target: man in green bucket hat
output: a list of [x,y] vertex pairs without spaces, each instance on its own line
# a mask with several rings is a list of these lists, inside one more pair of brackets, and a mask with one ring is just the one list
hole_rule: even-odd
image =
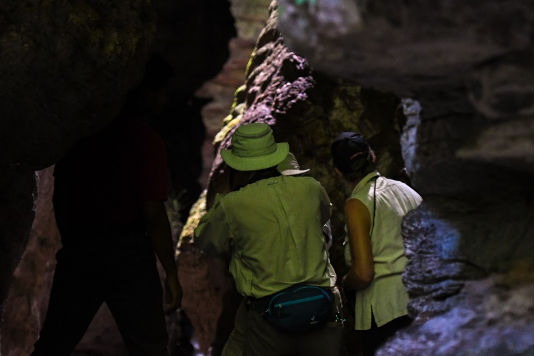
[[221,151],[221,156],[230,169],[230,186],[234,188],[230,193],[217,196],[213,206],[201,220],[195,231],[195,244],[209,254],[227,254],[231,256],[229,271],[234,278],[238,292],[245,297],[236,315],[234,329],[223,351],[223,355],[339,355],[343,336],[340,294],[335,286],[336,275],[329,261],[322,227],[330,218],[331,204],[327,194],[319,182],[308,176],[283,175],[277,170],[277,166],[287,158],[289,150],[288,143],[276,143],[272,129],[262,122],[240,126],[233,135],[231,148]]

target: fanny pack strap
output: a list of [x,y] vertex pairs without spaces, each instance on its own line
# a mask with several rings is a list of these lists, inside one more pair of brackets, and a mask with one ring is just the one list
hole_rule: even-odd
[[[268,312],[270,305],[270,301],[277,295],[285,291],[286,289],[282,290],[270,295],[261,298],[245,297],[246,308],[249,310],[253,310],[259,313],[261,316]],[[333,295],[331,287],[323,287],[307,285],[302,285],[302,287],[313,287],[321,289],[325,292],[332,301]],[[287,289],[293,288],[298,285],[295,285],[288,288]]]

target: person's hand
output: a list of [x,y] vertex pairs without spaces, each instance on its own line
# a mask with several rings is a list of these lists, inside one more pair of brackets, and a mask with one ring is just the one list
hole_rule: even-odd
[[342,279],[342,284],[345,290],[355,290],[355,281],[350,269],[350,271],[347,274],[346,273]]
[[174,312],[180,307],[183,294],[182,288],[178,280],[177,274],[172,274],[167,276],[165,280],[166,298],[167,307],[165,309],[165,314],[168,315]]

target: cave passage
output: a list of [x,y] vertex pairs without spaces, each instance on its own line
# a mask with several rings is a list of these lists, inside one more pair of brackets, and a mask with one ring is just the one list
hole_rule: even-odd
[[[234,325],[234,317],[241,300],[224,259],[208,258],[193,246],[193,230],[225,186],[229,171],[219,152],[230,147],[233,132],[245,123],[267,123],[272,129],[277,142],[287,142],[302,168],[324,186],[333,204],[329,258],[339,278],[347,272],[344,254],[346,187],[334,172],[329,143],[343,131],[354,131],[366,137],[377,155],[377,166],[382,175],[410,185],[423,197],[423,204],[405,217],[401,226],[407,261],[402,282],[410,297],[407,308],[413,322],[385,344],[378,355],[533,354],[533,2],[467,2],[456,0],[431,7],[416,1],[390,5],[381,2],[345,1],[241,0],[155,1],[133,0],[126,4],[80,1],[59,6],[46,2],[14,2],[0,12],[6,31],[1,33],[0,97],[2,116],[0,131],[0,297],[2,304],[0,327],[0,354],[29,356],[45,317],[60,238],[52,206],[54,165],[79,141],[113,124],[129,91],[140,83],[150,53],[159,53],[175,72],[165,96],[169,102],[149,124],[165,143],[169,185],[166,211],[170,221],[184,294],[182,310],[167,319],[170,355],[189,353],[219,355]],[[127,355],[111,313],[105,307],[100,310],[73,355]],[[357,355],[362,340],[348,326],[347,356]],[[91,171],[89,162],[80,162],[81,171]]]

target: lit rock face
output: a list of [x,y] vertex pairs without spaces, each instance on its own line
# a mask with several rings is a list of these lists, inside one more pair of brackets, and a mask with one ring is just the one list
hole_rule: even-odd
[[27,172],[16,170],[10,170],[0,174],[0,247],[0,272],[0,306],[2,306],[7,296],[12,280],[12,275],[27,244],[35,213],[34,201],[37,193],[36,184],[36,178],[34,172]]
[[37,339],[46,313],[55,265],[55,253],[61,245],[59,233],[56,226],[54,214],[51,202],[53,190],[53,166],[35,173],[36,186],[35,197],[35,214],[32,218],[31,232],[27,243],[20,247],[24,252],[13,276],[6,302],[3,306],[3,326],[0,330],[2,342],[0,346],[0,353],[7,355],[29,355],[33,350],[33,344]]
[[525,282],[526,277],[533,274],[531,265],[522,265],[506,274],[496,274],[484,279],[467,283],[460,293],[447,299],[447,303],[451,305],[451,309],[435,317],[422,316],[404,331],[399,333],[375,354],[379,356],[397,355],[533,355],[533,322],[529,323],[528,319],[533,316],[533,285]]
[[[319,180],[327,190],[334,205],[333,224],[333,234],[337,242],[331,251],[331,260],[340,274],[345,270],[341,249],[343,222],[343,204],[345,197],[345,187],[335,174],[330,162],[330,142],[342,131],[358,131],[370,138],[370,142],[378,148],[379,167],[386,175],[400,179],[406,179],[402,171],[404,167],[399,139],[405,120],[400,105],[400,100],[396,96],[360,87],[348,82],[333,80],[314,71],[306,60],[288,49],[276,26],[276,4],[272,3],[270,10],[271,15],[260,35],[247,68],[245,84],[236,91],[230,114],[223,121],[223,127],[215,138],[216,151],[229,147],[231,135],[239,125],[254,122],[263,122],[272,126],[277,140],[289,142],[291,151],[296,155],[302,167],[311,168],[310,175]],[[224,186],[228,178],[226,169],[218,153],[213,164],[207,193],[196,204],[182,233],[178,254],[180,279],[184,289],[183,305],[197,332],[202,349],[207,349],[215,338],[217,347],[232,327],[233,312],[241,300],[233,290],[233,283],[224,261],[206,256],[192,246],[193,231],[201,216],[212,203],[216,193]]]
[[[416,139],[419,146],[417,161],[425,170],[414,177],[416,186],[431,193],[450,194],[455,191],[474,189],[456,174],[445,174],[444,170],[457,171],[460,162],[486,163],[490,166],[532,171],[533,155],[532,145],[533,129],[533,2],[479,1],[467,3],[460,0],[436,3],[421,0],[396,4],[380,1],[355,1],[347,0],[319,1],[303,1],[281,0],[279,25],[289,47],[306,58],[317,70],[335,77],[348,79],[362,85],[392,92],[402,97],[417,99],[423,108],[421,132]],[[419,179],[437,180],[433,188],[418,184]],[[476,191],[480,184],[473,180]],[[479,166],[471,170],[480,171]]]
[[207,129],[209,137],[213,137],[221,128],[221,121],[226,116],[233,101],[235,90],[242,85],[245,78],[245,70],[253,49],[254,50],[257,39],[269,15],[268,9],[271,0],[232,0],[230,9],[235,21],[236,32],[236,37],[231,39],[228,45],[230,51],[230,55],[223,68],[214,78],[204,84],[197,92],[197,96],[204,97],[211,97],[213,100],[204,107],[202,111],[203,120]]
[[301,1],[281,0],[279,26],[290,48],[307,58],[314,67],[323,73],[411,98],[402,100],[407,123],[401,137],[403,157],[413,185],[424,196],[424,205],[409,215],[404,224],[404,233],[409,261],[403,278],[411,298],[409,309],[416,322],[378,353],[395,355],[412,354],[455,355],[466,353],[484,355],[521,355],[533,353],[533,129],[533,3],[504,1],[442,2],[413,1],[400,3],[396,6],[382,1]]

